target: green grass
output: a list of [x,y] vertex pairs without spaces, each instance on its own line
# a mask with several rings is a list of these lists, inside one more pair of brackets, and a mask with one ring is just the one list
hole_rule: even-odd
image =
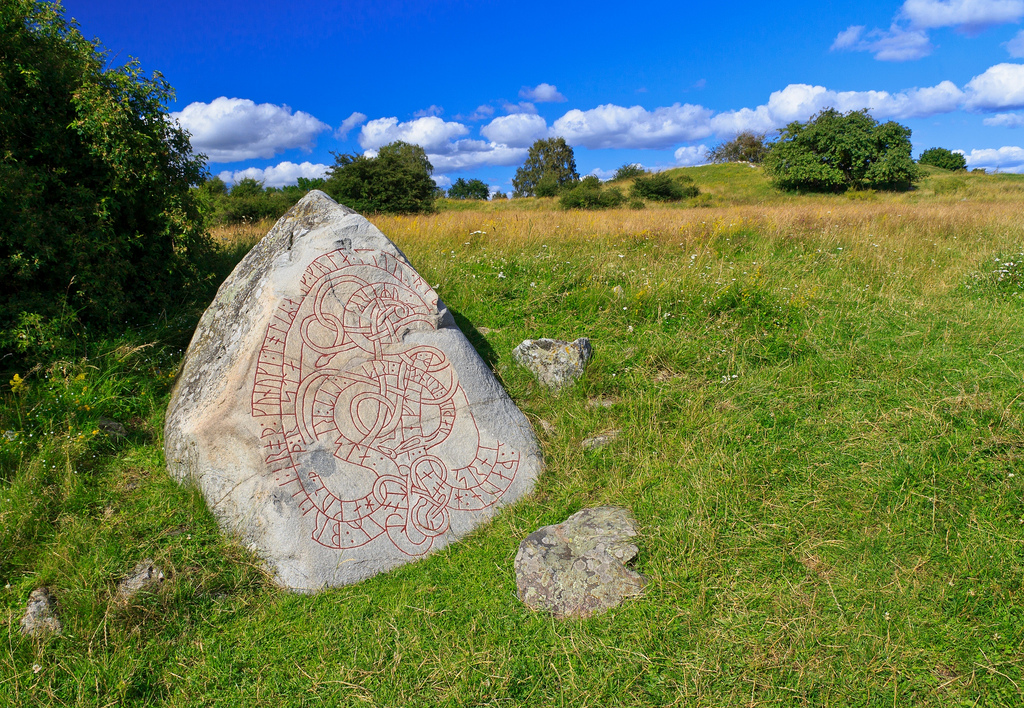
[[[0,450],[0,587],[5,622],[0,651],[0,705],[736,706],[763,705],[898,706],[1019,705],[1024,701],[1024,271],[1024,231],[1011,200],[1015,180],[991,180],[991,191],[964,204],[941,193],[881,197],[865,205],[845,197],[813,198],[786,217],[731,210],[645,209],[651,228],[631,214],[603,218],[517,211],[502,222],[492,210],[378,221],[433,285],[539,433],[547,465],[535,492],[460,543],[380,577],[313,596],[289,595],[270,586],[255,557],[219,533],[200,496],[167,478],[160,449],[163,410],[180,347],[170,342],[136,350],[145,337],[78,350],[76,356],[23,377],[16,394],[5,383],[0,428],[17,432]],[[594,619],[561,621],[527,610],[516,598],[512,562],[521,538],[586,506],[627,505],[642,527],[636,568],[649,579],[644,595]],[[582,381],[557,396],[540,387],[510,359],[515,344],[539,336],[591,337],[596,355]],[[37,642],[20,637],[17,624],[30,591],[45,583],[57,593],[65,635]],[[117,581],[144,557],[153,557],[171,578],[162,590],[119,605],[113,598]],[[101,414],[128,424],[127,440],[92,433]],[[624,433],[606,448],[584,452],[582,439],[615,427]]]

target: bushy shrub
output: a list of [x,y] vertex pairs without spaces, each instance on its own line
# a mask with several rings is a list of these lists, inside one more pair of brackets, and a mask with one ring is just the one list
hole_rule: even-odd
[[166,112],[174,91],[158,73],[148,77],[134,61],[120,67],[106,68],[110,57],[65,19],[60,5],[30,0],[7,0],[0,5],[0,349],[7,348],[10,329],[26,312],[48,318],[68,307],[89,327],[112,328],[149,319],[178,304],[191,290],[205,283],[211,246],[192,186],[201,183],[205,164],[193,155],[187,134]]
[[709,162],[722,163],[744,161],[757,164],[761,163],[767,155],[770,149],[770,143],[766,142],[766,133],[759,134],[747,131],[741,133],[731,140],[720,144],[710,150],[707,157]]
[[508,200],[508,195],[500,191],[498,191],[493,194],[491,198],[495,201],[500,200]]
[[367,157],[363,155],[335,154],[335,163],[329,170],[324,186],[324,191],[341,203],[361,213],[415,213],[432,211],[439,192],[431,176],[433,169],[422,147],[399,141],[380,147],[376,157]]
[[918,160],[919,164],[929,165],[948,170],[966,170],[967,164],[966,160],[963,154],[953,152],[947,149],[936,147],[923,151]]
[[690,177],[683,175],[674,178],[667,173],[663,172],[647,176],[637,177],[630,189],[630,196],[636,199],[644,199],[654,201],[678,201],[686,198],[697,197],[700,193],[699,188],[695,185]]
[[565,209],[602,209],[620,206],[625,200],[623,193],[617,187],[603,188],[597,176],[588,176],[574,186],[563,191],[559,201],[560,206]]
[[489,196],[489,188],[486,183],[478,179],[473,179],[468,181],[460,177],[452,184],[447,193],[447,197],[451,199],[465,199],[486,200]]
[[793,122],[784,129],[764,161],[765,170],[776,186],[783,189],[840,192],[850,189],[902,190],[910,188],[920,174],[911,157],[910,129],[892,121],[880,124],[864,110],[844,113],[829,108],[813,116],[808,123]]
[[615,180],[621,180],[636,177],[647,174],[647,171],[638,163],[629,163],[621,166],[617,169],[612,179]]

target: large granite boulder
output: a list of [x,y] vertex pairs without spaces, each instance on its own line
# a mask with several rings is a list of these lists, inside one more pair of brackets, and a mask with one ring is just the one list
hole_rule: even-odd
[[637,534],[636,524],[628,509],[620,507],[595,507],[575,513],[564,522],[540,528],[521,542],[514,564],[519,598],[532,609],[548,611],[558,618],[591,616],[617,606],[623,599],[640,594],[645,583],[641,575],[625,566],[637,556],[638,549],[633,541]]
[[172,476],[196,483],[223,526],[263,557],[281,586],[304,592],[358,581],[448,545],[494,515],[497,508],[529,493],[542,465],[540,450],[529,424],[456,325],[435,292],[413,268],[401,251],[367,220],[315,190],[288,212],[225,280],[194,334],[169,406],[165,429],[165,455]]

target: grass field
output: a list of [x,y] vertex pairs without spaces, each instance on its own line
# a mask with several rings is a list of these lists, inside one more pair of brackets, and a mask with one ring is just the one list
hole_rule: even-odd
[[[270,585],[256,558],[219,533],[199,494],[168,479],[161,444],[163,410],[195,312],[115,342],[78,345],[60,360],[6,382],[0,412],[0,640],[0,705],[707,706],[1020,706],[1024,701],[1024,225],[1024,177],[930,172],[917,191],[898,195],[803,196],[775,193],[749,165],[688,169],[705,194],[690,205],[590,213],[558,211],[553,200],[444,205],[434,216],[373,218],[438,291],[467,335],[536,427],[547,465],[535,492],[457,545],[375,579],[312,596],[289,595]],[[642,527],[636,568],[649,579],[644,595],[594,619],[561,621],[527,610],[516,598],[512,561],[521,538],[588,505],[629,506]],[[596,355],[582,381],[557,396],[547,392],[511,361],[511,349],[523,339],[590,336]],[[30,591],[44,583],[55,590],[65,634],[40,642],[23,639],[17,625]],[[114,599],[116,582],[144,557],[154,558],[171,579],[161,590],[125,602]],[[267,228],[215,234],[239,252]],[[615,428],[623,434],[605,449],[583,451],[582,439]],[[99,415],[125,422],[128,438],[114,440],[99,427]],[[46,330],[30,334],[46,347]]]

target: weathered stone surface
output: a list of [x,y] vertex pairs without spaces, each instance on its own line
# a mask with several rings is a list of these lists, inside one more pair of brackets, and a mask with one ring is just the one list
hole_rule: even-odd
[[583,440],[581,444],[585,450],[594,450],[604,447],[612,442],[620,436],[621,431],[616,428]]
[[644,577],[624,566],[639,553],[632,540],[637,535],[636,524],[628,509],[617,507],[598,507],[583,510],[571,516],[563,523],[541,528],[530,535],[521,543],[515,561],[515,568],[519,598],[530,608],[549,611],[557,617],[586,617],[615,607],[625,598],[638,595],[644,586]]
[[101,417],[98,422],[98,428],[111,437],[117,439],[123,438],[127,436],[127,430],[121,423],[105,417]]
[[155,592],[165,580],[164,572],[150,559],[146,559],[136,564],[132,572],[118,584],[116,599],[123,600],[129,599],[142,590]]
[[54,598],[47,587],[40,587],[33,591],[29,597],[25,614],[20,621],[20,627],[22,634],[29,636],[41,636],[47,634],[59,634],[63,631],[61,624],[56,615]]
[[354,582],[418,558],[461,537],[496,513],[496,508],[528,494],[542,465],[539,447],[528,422],[457,327],[454,319],[397,247],[365,219],[314,190],[283,217],[225,281],[197,329],[172,396],[165,428],[165,455],[173,476],[194,480],[223,525],[263,556],[281,586],[305,592]]
[[543,385],[553,389],[558,389],[583,375],[587,363],[592,355],[592,348],[588,338],[580,338],[571,343],[559,340],[546,339],[526,340],[518,345],[513,351],[513,358],[533,373]]

